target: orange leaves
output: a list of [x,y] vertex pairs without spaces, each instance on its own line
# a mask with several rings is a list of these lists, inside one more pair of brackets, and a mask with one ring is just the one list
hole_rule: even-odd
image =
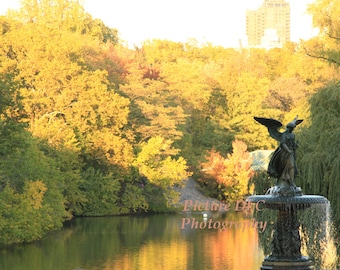
[[245,143],[239,140],[235,140],[232,144],[233,150],[233,154],[228,154],[226,158],[225,158],[219,153],[213,150],[208,152],[207,162],[202,163],[203,181],[212,185],[215,182],[222,193],[222,197],[235,199],[243,196],[248,193],[248,185],[249,179],[253,176],[254,172],[251,167],[252,159],[248,151]]
[[223,180],[221,177],[221,173],[226,170],[225,169],[224,158],[221,156],[222,155],[214,150],[212,150],[208,152],[209,156],[207,156],[207,160],[209,160],[205,163],[202,163],[202,167],[203,167],[202,171],[206,176],[214,178],[219,183],[223,182]]

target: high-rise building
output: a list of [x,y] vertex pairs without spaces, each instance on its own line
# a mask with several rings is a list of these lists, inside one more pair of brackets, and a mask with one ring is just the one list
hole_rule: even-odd
[[290,4],[283,0],[264,0],[264,2],[259,9],[255,10],[247,10],[246,19],[246,32],[248,39],[248,46],[253,47],[262,47],[266,48],[281,47],[288,41],[290,41]]

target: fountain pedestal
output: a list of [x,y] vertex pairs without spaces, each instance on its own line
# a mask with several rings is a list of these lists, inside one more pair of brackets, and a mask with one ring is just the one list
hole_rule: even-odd
[[274,232],[272,242],[272,253],[264,259],[261,269],[264,270],[281,270],[285,269],[296,270],[309,270],[314,269],[311,260],[307,257],[301,255],[301,242],[299,230],[300,224],[298,220],[298,211],[309,207],[313,204],[317,204],[328,203],[328,201],[324,196],[310,195],[303,195],[301,190],[302,189],[293,185],[289,185],[285,182],[281,182],[280,185],[273,187],[267,191],[266,195],[254,195],[247,198],[247,202],[256,203],[261,202],[266,208],[277,211],[277,219],[274,228]]
[[314,268],[312,265],[312,263],[309,259],[308,261],[302,262],[270,262],[264,261],[262,264],[261,270],[313,270]]
[[301,245],[301,241],[299,231],[300,224],[297,217],[297,210],[279,210],[277,214],[277,220],[274,228],[274,232],[272,244],[272,254],[265,258],[261,268],[262,270],[281,269],[290,269],[309,270],[313,269],[312,264],[308,257],[302,256],[300,251]]

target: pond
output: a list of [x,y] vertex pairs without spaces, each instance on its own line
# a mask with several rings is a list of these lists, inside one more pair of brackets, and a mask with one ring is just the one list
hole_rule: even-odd
[[66,224],[62,230],[50,234],[42,240],[30,244],[15,246],[0,251],[0,269],[13,270],[72,270],[76,269],[91,270],[116,269],[137,270],[164,269],[170,270],[179,269],[212,270],[259,269],[264,258],[263,250],[259,246],[259,230],[268,229],[260,226],[253,218],[242,213],[232,212],[226,214],[208,217],[204,226],[204,217],[200,214],[195,215],[191,214],[156,215],[142,216],[125,216],[77,218]]
[[[266,210],[257,212],[247,211],[207,212],[209,216],[203,217],[203,212],[195,211],[164,215],[122,216],[76,218],[66,223],[63,229],[50,234],[41,240],[33,243],[14,246],[0,249],[0,269],[9,270],[115,270],[148,270],[152,269],[181,270],[240,270],[259,270],[265,257],[271,253],[271,242],[274,225],[276,218],[276,211]],[[301,252],[312,259],[316,270],[331,270],[340,268],[337,252],[338,242],[332,236],[334,229],[330,220],[330,206],[315,205],[307,210],[299,211],[301,243]]]

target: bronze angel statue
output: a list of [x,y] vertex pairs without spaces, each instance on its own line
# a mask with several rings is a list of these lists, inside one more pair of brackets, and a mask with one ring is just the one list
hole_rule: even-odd
[[278,130],[283,126],[279,121],[273,119],[254,117],[255,120],[268,128],[269,133],[271,137],[277,140],[280,144],[274,152],[270,160],[268,167],[268,174],[271,176],[276,178],[279,182],[284,181],[291,185],[295,186],[294,179],[297,174],[296,157],[295,152],[298,146],[295,140],[295,135],[293,132],[294,128],[298,125],[303,121],[296,116],[293,121],[287,124],[286,129],[283,133]]

